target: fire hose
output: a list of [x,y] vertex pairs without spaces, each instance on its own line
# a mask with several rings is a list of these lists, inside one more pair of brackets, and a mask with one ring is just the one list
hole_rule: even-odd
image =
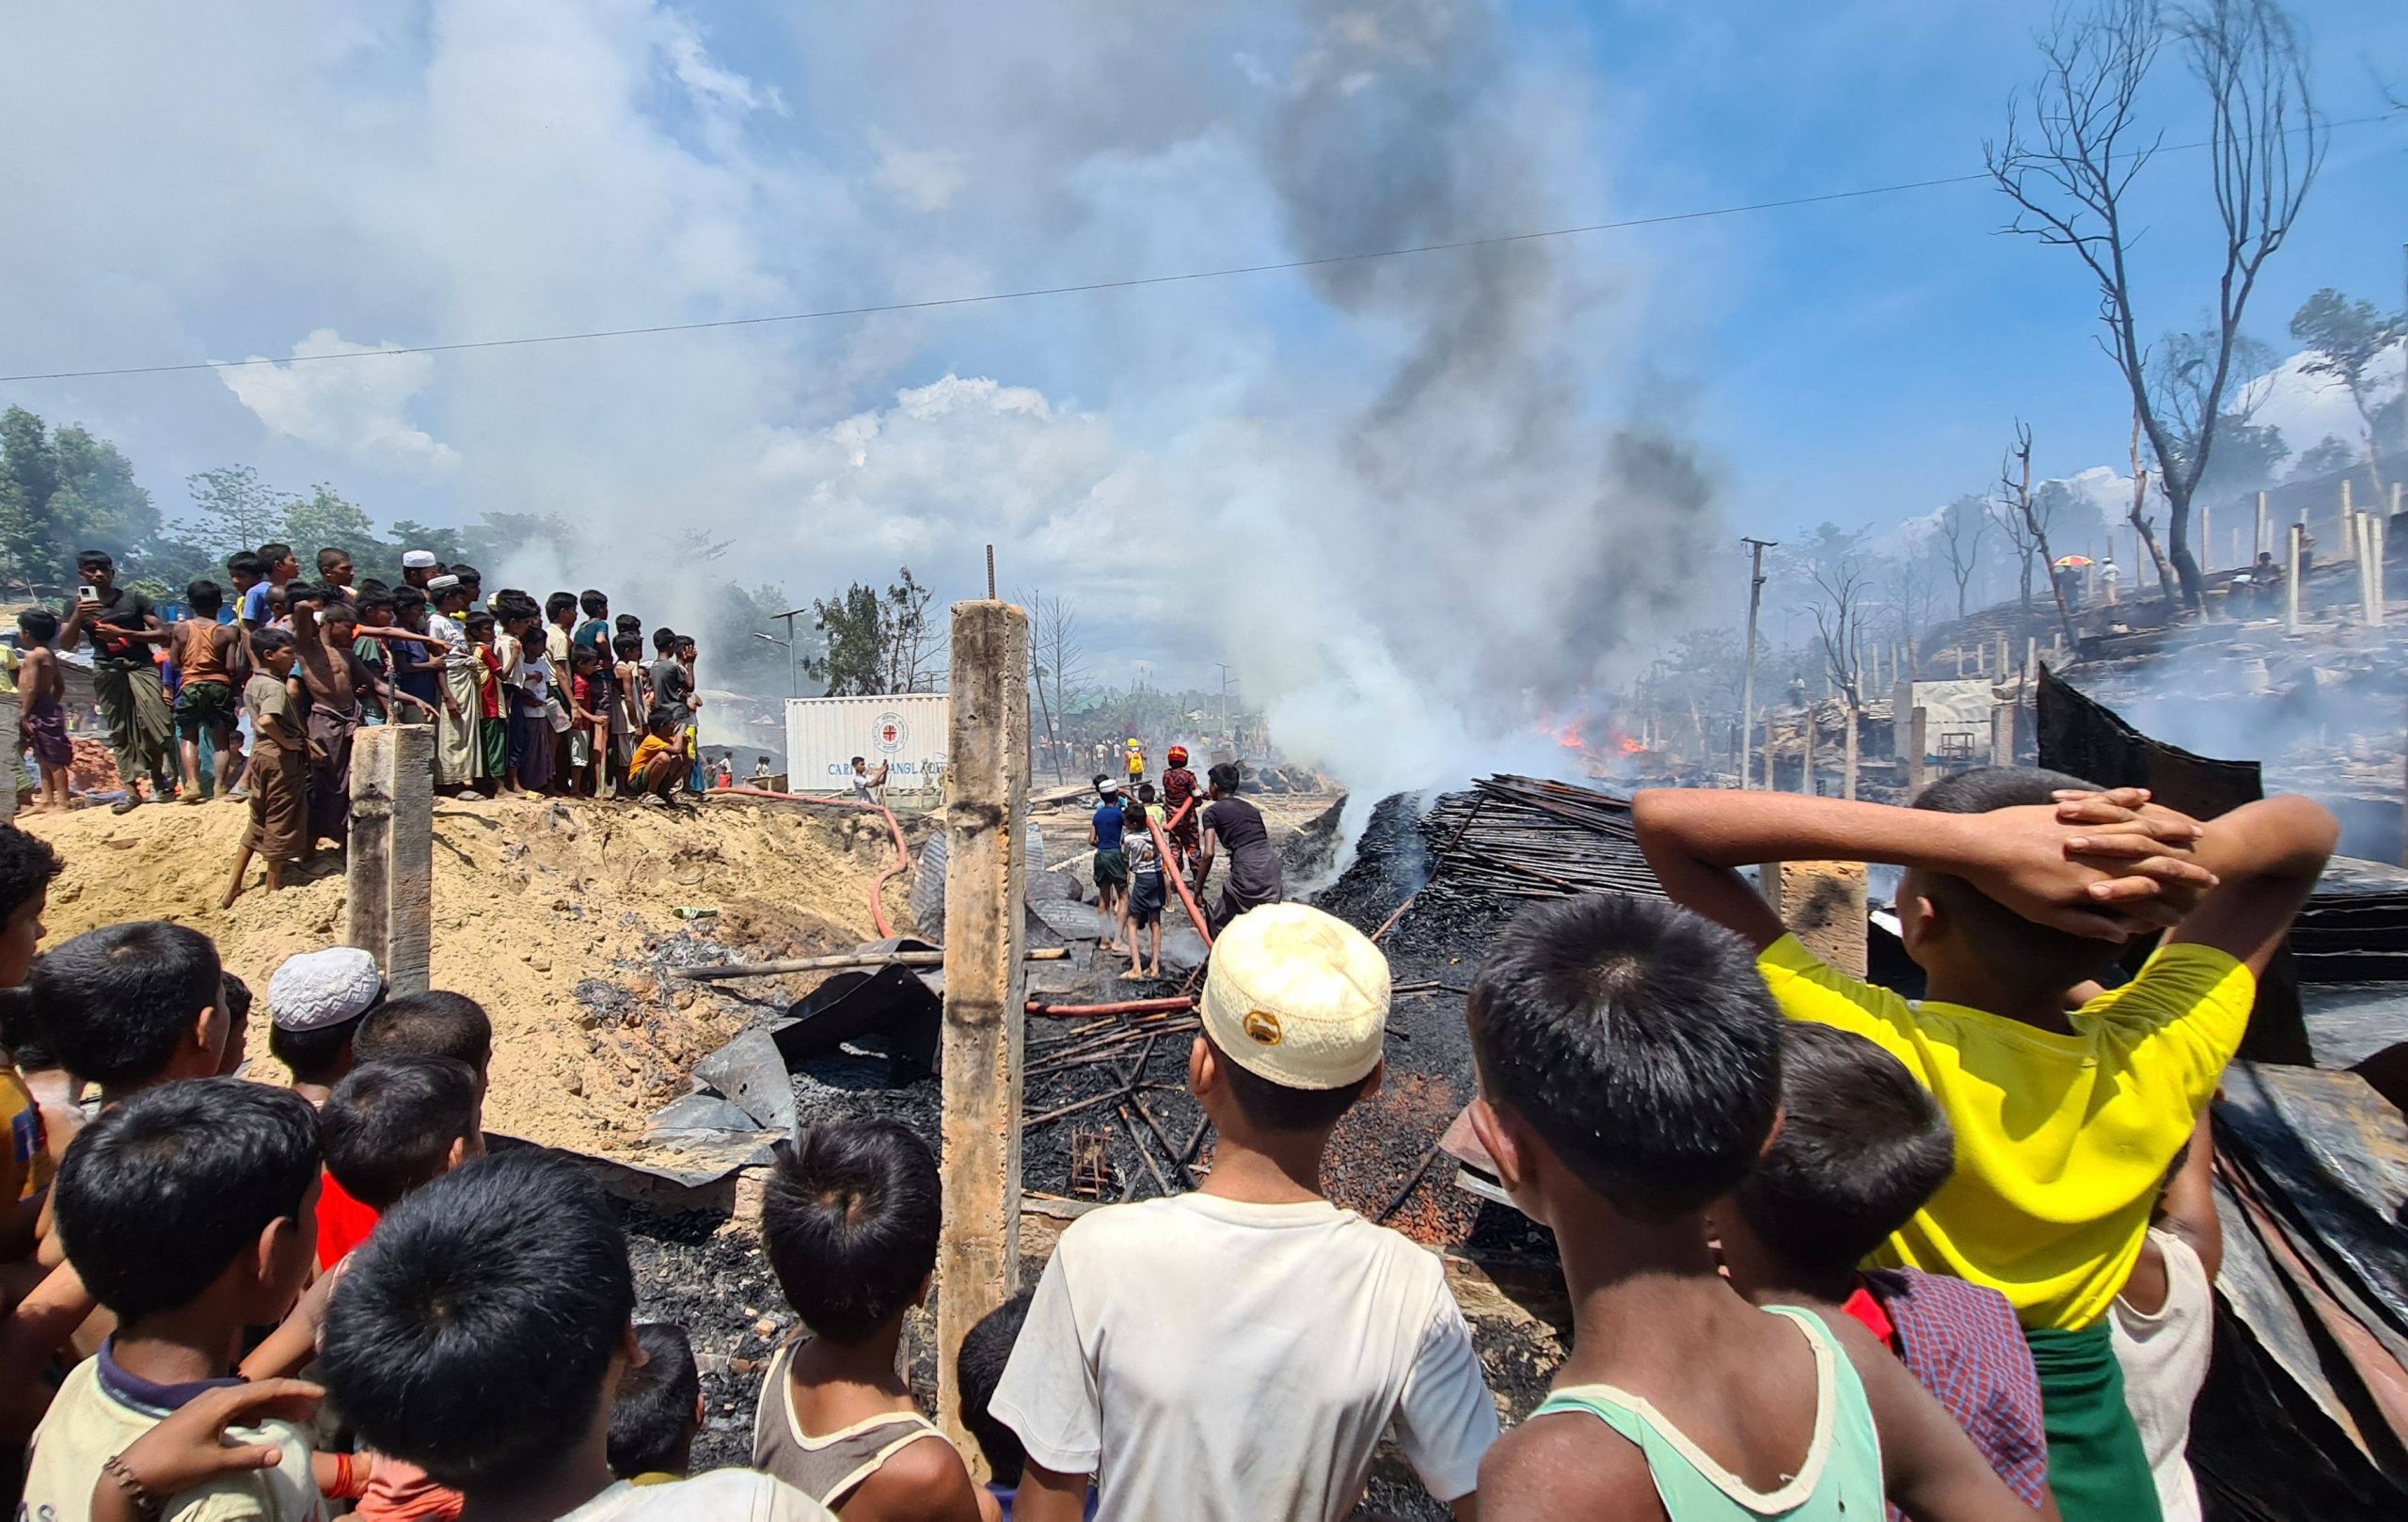
[[[1164,873],[1176,887],[1181,900],[1208,951],[1213,943],[1213,938],[1180,871],[1170,847],[1164,823],[1150,810],[1146,813],[1147,823],[1157,848]],[[1175,827],[1196,801],[1191,797],[1170,819],[1170,826]]]
[[884,804],[851,799],[820,797],[744,786],[729,786],[708,790],[704,797],[746,796],[812,805],[843,807],[877,812],[889,826],[897,860],[873,880],[869,892],[872,920],[881,940],[895,936],[883,906],[882,894],[885,883],[909,868],[911,860],[908,845],[895,816]]

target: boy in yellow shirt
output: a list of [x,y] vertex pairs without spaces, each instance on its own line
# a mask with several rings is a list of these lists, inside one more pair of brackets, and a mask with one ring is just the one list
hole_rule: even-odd
[[[2338,833],[2331,814],[2304,798],[2275,798],[2246,805],[2204,825],[2153,804],[2136,788],[2108,792],[2065,775],[2026,769],[1980,769],[1936,782],[1906,808],[1769,793],[1656,789],[1634,801],[1640,842],[1671,896],[1746,937],[1785,1013],[1864,1035],[1895,1055],[1941,1100],[1956,1135],[1956,1172],[1874,1260],[1961,1277],[2000,1290],[2015,1306],[2041,1374],[2052,1489],[2068,1522],[2156,1517],[2156,1496],[2113,1356],[2105,1316],[2140,1251],[2156,1191],[2242,1039],[2260,975],[2320,874]],[[1905,867],[1896,905],[1907,952],[1927,975],[1921,1002],[1836,973],[1808,953],[1735,868],[1768,861],[1856,859]],[[2138,975],[2087,1000],[2067,995],[2109,973],[2131,934],[2170,931]]]
[[666,803],[687,777],[682,746],[675,737],[678,726],[677,717],[667,708],[657,708],[651,714],[644,737],[638,743],[628,766],[627,787],[642,802],[660,805]]

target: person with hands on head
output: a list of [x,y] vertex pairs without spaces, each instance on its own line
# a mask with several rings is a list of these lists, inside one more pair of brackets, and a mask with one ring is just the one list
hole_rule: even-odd
[[1480,1467],[1479,1512],[1487,1522],[1587,1517],[1678,1522],[1872,1522],[1886,1495],[1921,1522],[2053,1518],[2046,1499],[2036,1514],[2005,1487],[1972,1442],[1897,1359],[1854,1319],[1795,1306],[1751,1306],[1717,1270],[1704,1213],[1742,1184],[1780,1125],[1782,1019],[1741,943],[1690,912],[1635,895],[1590,895],[1529,909],[1497,937],[1474,978],[1466,1007],[1479,1094],[1468,1118],[1514,1204],[1554,1233],[1573,1308],[1572,1350],[1532,1417],[1497,1441]]
[[[2241,1043],[2260,977],[2332,851],[2338,829],[2329,811],[2295,796],[2254,801],[2204,824],[2154,803],[2142,789],[2102,789],[2063,773],[1984,768],[1935,782],[1909,808],[1756,792],[1646,790],[1633,801],[1640,844],[1669,896],[1740,934],[1786,1014],[1864,1035],[1896,1057],[1939,1099],[1956,1137],[1956,1173],[1876,1257],[1877,1263],[1952,1275],[1998,1290],[2015,1305],[2042,1381],[2052,1487],[2068,1518],[2153,1517],[2159,1505],[2142,1444],[2126,1402],[2103,1318],[2139,1257],[2160,1183]],[[1905,866],[1897,905],[1907,952],[1927,975],[1919,1003],[1823,966],[1736,872],[1757,863],[1833,858]],[[2130,982],[2068,1007],[2069,993],[2106,975],[2131,935],[2170,931]]]
[[155,797],[167,794],[166,770],[174,745],[174,718],[150,648],[172,640],[147,595],[116,585],[114,561],[105,551],[87,549],[77,556],[79,582],[75,600],[67,607],[60,647],[72,651],[88,634],[93,646],[93,686],[126,793],[113,812],[125,813],[143,802],[142,785],[150,781]]

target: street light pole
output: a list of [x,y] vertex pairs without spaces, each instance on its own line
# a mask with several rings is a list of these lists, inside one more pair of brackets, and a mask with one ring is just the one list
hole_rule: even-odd
[[789,698],[799,697],[798,657],[793,620],[812,610],[805,608],[797,608],[772,616],[784,620],[786,626],[786,645],[789,655]]

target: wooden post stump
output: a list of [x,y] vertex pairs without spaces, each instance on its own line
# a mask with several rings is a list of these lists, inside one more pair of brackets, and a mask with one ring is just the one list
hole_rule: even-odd
[[361,728],[355,738],[350,773],[351,805],[346,874],[346,944],[371,952],[384,973],[389,994],[396,996],[427,991],[430,985],[434,728],[424,725],[390,724]]
[[1868,879],[1865,865],[1860,862],[1786,862],[1768,867],[1764,874],[1772,906],[1786,926],[1819,960],[1846,975],[1860,979],[1866,977]]
[[965,1456],[979,1451],[961,1423],[955,1361],[970,1328],[1016,1292],[1018,1276],[1024,1002],[1024,897],[1026,868],[1022,826],[1027,805],[1029,620],[1026,611],[999,600],[957,603],[952,610],[950,768],[948,773],[944,1009],[943,1031],[943,1228],[938,1266],[938,1420]]

